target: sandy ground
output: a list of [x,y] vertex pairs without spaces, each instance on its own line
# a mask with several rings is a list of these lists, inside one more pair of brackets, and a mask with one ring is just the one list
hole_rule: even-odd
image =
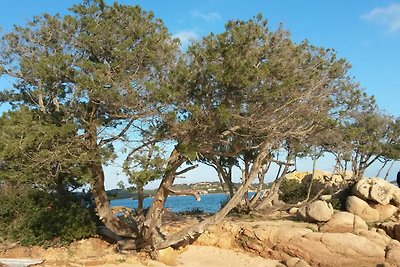
[[192,245],[177,251],[169,249],[160,252],[160,261],[153,261],[141,254],[122,254],[115,252],[114,247],[97,238],[90,238],[92,239],[83,240],[76,242],[65,248],[53,248],[45,249],[37,247],[27,248],[18,246],[0,251],[0,258],[31,258],[44,260],[44,262],[38,266],[52,267],[71,266],[117,266],[121,267],[136,266],[148,266],[159,267],[172,266],[209,267],[234,267],[238,266],[243,267],[249,266],[254,267],[272,267],[279,266],[279,261],[268,260],[258,256],[251,255],[239,250],[231,250],[208,246],[202,246]]
[[146,263],[131,264],[127,263],[115,264],[110,264],[106,266],[128,267],[129,266],[152,266],[154,267],[169,266],[207,267],[271,267],[281,266],[278,261],[265,259],[261,257],[247,254],[242,252],[218,248],[210,246],[189,246],[183,253],[179,255],[167,265],[161,262],[149,261]]
[[[117,253],[114,245],[111,245],[99,238],[90,238],[75,242],[66,247],[45,249],[40,247],[24,247],[11,244],[0,244],[0,258],[27,258],[44,260],[44,262],[38,266],[48,267],[96,266],[117,266],[121,267],[136,266],[152,266],[156,267],[175,266],[210,267],[234,267],[238,266],[243,267],[249,266],[254,267],[260,266],[267,267],[283,266],[278,261],[270,260],[250,254],[243,250],[239,250],[236,246],[227,245],[223,246],[225,249],[212,246],[205,246],[215,243],[197,243],[202,245],[191,245],[177,251],[170,248],[160,251],[158,261],[150,260],[147,254],[134,253],[126,254]],[[164,230],[167,232],[174,231],[191,224],[198,220],[187,218],[176,218],[168,223]],[[223,236],[228,233],[219,233]],[[279,222],[271,221],[273,224]],[[230,235],[226,240],[231,239]]]
[[179,255],[176,261],[178,266],[183,266],[202,267],[209,266],[222,267],[270,267],[281,266],[278,261],[273,260],[269,260],[258,256],[249,255],[242,252],[224,249],[208,246],[190,246],[188,250]]

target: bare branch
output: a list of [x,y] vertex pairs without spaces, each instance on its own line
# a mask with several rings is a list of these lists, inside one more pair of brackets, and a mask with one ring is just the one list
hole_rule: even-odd
[[277,164],[281,166],[281,165],[290,166],[294,166],[295,164],[293,163],[281,161],[273,159],[268,159],[269,162],[272,162]]
[[133,123],[137,118],[135,115],[134,117],[132,117],[125,127],[121,130],[119,134],[110,138],[104,139],[99,142],[99,146],[101,146],[114,141],[121,138],[129,129]]
[[176,176],[182,175],[183,174],[198,167],[199,165],[197,164],[195,165],[193,165],[186,168],[180,171],[175,173]]
[[200,201],[201,199],[201,195],[204,194],[208,194],[208,192],[203,190],[173,190],[169,188],[167,188],[168,191],[174,195],[178,196],[183,195],[191,195],[197,200],[195,201]]

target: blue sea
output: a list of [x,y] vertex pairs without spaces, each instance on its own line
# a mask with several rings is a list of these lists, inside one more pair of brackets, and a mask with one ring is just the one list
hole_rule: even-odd
[[[193,196],[169,196],[165,204],[165,207],[170,208],[174,212],[182,212],[196,210],[198,209],[203,211],[206,213],[216,213],[221,207],[221,202],[225,202],[228,198],[226,194],[220,193],[222,194],[210,194],[202,195],[200,201],[196,201]],[[139,201],[128,198],[130,199],[121,199],[111,200],[111,206],[124,206],[130,208],[137,208],[138,202]],[[148,208],[151,204],[154,198],[146,198],[144,201],[144,208]]]

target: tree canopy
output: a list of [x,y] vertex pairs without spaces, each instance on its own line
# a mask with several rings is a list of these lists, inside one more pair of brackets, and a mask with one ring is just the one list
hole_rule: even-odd
[[[306,40],[298,43],[292,41],[289,32],[281,27],[274,31],[270,30],[267,21],[259,15],[247,21],[237,20],[228,21],[222,33],[208,35],[192,43],[186,51],[179,52],[179,41],[173,38],[161,20],[137,6],[115,4],[107,5],[103,0],[88,0],[72,7],[66,16],[43,14],[36,17],[25,26],[15,26],[14,30],[2,37],[0,51],[0,75],[11,77],[14,83],[12,88],[0,90],[0,101],[11,103],[12,110],[3,114],[0,120],[0,135],[4,141],[0,146],[0,180],[29,184],[49,190],[51,184],[57,184],[67,190],[80,185],[88,185],[92,194],[97,216],[103,225],[114,233],[113,237],[120,247],[153,251],[197,237],[208,226],[221,220],[239,203],[256,177],[262,184],[270,164],[275,163],[280,166],[277,176],[278,182],[300,152],[308,156],[314,147],[335,153],[341,161],[352,157],[357,176],[376,158],[387,157],[398,159],[399,121],[381,113],[348,74],[350,66],[346,60],[338,57],[334,50],[314,46]],[[171,188],[177,176],[194,168],[194,161],[206,162],[212,165],[230,189],[231,199],[221,211],[193,227],[169,237],[160,234],[162,214],[166,199],[170,193],[178,193]],[[123,169],[141,189],[148,181],[160,178],[161,182],[152,204],[145,215],[125,221],[113,215],[105,190],[103,165],[118,157],[127,157]],[[242,169],[242,184],[237,188],[232,188],[232,167]],[[169,158],[157,146],[164,141],[172,145]],[[279,160],[276,156],[281,148],[286,151],[286,160]],[[260,197],[259,193],[250,205],[254,205]],[[258,202],[269,203],[268,197]],[[278,183],[271,192],[278,192]]]

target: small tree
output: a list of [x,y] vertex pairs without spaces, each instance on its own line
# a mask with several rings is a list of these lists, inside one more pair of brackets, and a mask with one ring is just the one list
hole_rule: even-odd
[[61,245],[95,234],[95,226],[87,207],[89,203],[85,201],[82,194],[71,192],[86,184],[90,176],[89,172],[84,163],[91,160],[90,154],[81,153],[81,143],[75,139],[76,129],[73,124],[61,124],[51,116],[38,111],[21,108],[20,110],[5,112],[0,119],[0,177],[0,225],[3,230],[0,235],[0,239],[13,240],[25,245]]
[[388,135],[391,118],[382,114],[377,110],[370,112],[362,112],[355,115],[352,121],[345,122],[337,128],[342,136],[342,144],[336,147],[337,155],[342,154],[347,156],[346,160],[350,160],[353,174],[353,176],[358,179],[362,178],[366,169],[379,159],[383,157],[389,148],[389,139]]
[[129,183],[134,184],[138,193],[138,213],[140,214],[143,212],[144,190],[145,185],[150,182],[161,178],[165,171],[166,160],[164,155],[165,151],[159,146],[153,143],[144,145],[137,149],[132,150],[127,156],[123,166],[124,172],[128,175]]
[[124,236],[132,236],[134,231],[118,220],[111,211],[104,186],[104,173],[102,165],[109,158],[102,153],[112,151],[115,142],[124,138],[133,124],[166,109],[157,100],[157,95],[161,92],[171,64],[175,60],[178,46],[159,19],[155,19],[152,13],[143,11],[138,5],[133,7],[119,4],[108,5],[102,0],[88,0],[71,8],[71,13],[65,16],[44,14],[36,17],[24,27],[16,26],[12,32],[3,36],[0,51],[0,75],[8,76],[15,80],[13,89],[1,91],[0,100],[9,102],[14,108],[24,106],[53,118],[60,118],[59,123],[67,125],[73,124],[76,131],[73,142],[80,142],[81,153],[90,155],[91,160],[80,163],[89,171],[91,191],[94,199],[97,214],[104,224],[113,231]]

